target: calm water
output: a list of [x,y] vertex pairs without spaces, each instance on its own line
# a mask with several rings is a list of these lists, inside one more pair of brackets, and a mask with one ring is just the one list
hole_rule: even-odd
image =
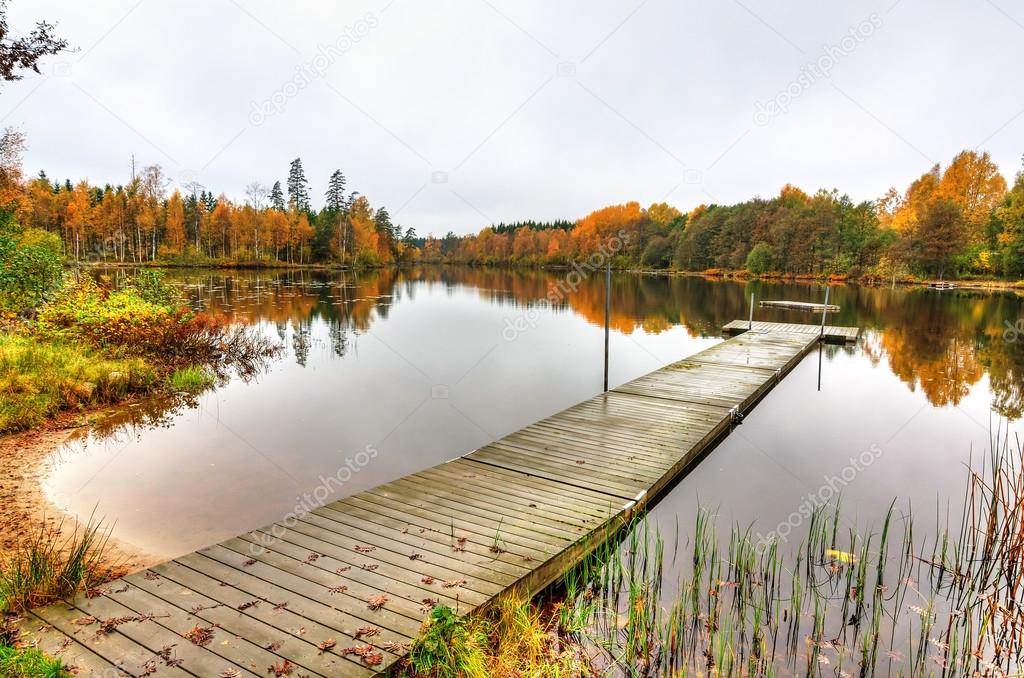
[[[47,491],[55,502],[86,518],[94,510],[117,522],[115,534],[158,555],[178,555],[282,518],[308,492],[362,451],[375,454],[342,489],[353,493],[452,458],[600,392],[602,383],[603,289],[601,280],[587,280],[554,311],[536,306],[563,277],[557,273],[425,268],[360,275],[314,272],[172,272],[194,306],[251,321],[287,346],[283,356],[254,382],[233,381],[175,410],[139,406],[95,430],[78,436],[56,453]],[[961,496],[965,462],[989,449],[990,432],[1000,426],[1020,433],[1024,393],[1024,302],[1014,293],[838,287],[831,297],[843,310],[829,321],[865,329],[858,347],[829,347],[806,358],[717,449],[699,464],[659,503],[652,514],[666,535],[689,531],[697,505],[718,509],[723,523],[757,521],[756,532],[798,532],[800,506],[841,490],[850,518],[866,524],[880,517],[894,497],[934,515],[937,500]],[[749,284],[622,274],[613,278],[610,382],[615,386],[721,341],[719,327],[746,314],[748,297],[821,301],[824,288],[793,284]],[[798,312],[757,310],[756,319],[807,322],[821,320]]]

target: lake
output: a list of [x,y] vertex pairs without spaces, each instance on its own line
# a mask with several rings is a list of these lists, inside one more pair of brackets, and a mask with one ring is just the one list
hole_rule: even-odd
[[[193,306],[253,323],[286,346],[280,358],[249,382],[236,378],[184,405],[148,404],[120,411],[92,430],[79,432],[55,453],[46,491],[53,501],[85,519],[94,512],[116,522],[115,535],[156,555],[175,556],[281,519],[328,477],[347,467],[346,481],[327,502],[456,457],[602,391],[604,290],[601,275],[577,281],[560,272],[440,267],[357,274],[320,271],[174,271],[167,273]],[[1024,395],[1024,300],[1018,292],[834,286],[829,299],[842,307],[828,323],[862,327],[858,346],[827,346],[804,359],[719,446],[682,478],[652,510],[652,518],[670,541],[689,532],[698,506],[717,510],[722,524],[755,524],[754,533],[788,539],[801,533],[802,510],[841,493],[846,518],[863,526],[881,519],[893,498],[931,515],[962,496],[966,463],[985,454],[996,431],[1020,434]],[[792,283],[737,282],[621,273],[612,278],[609,382],[613,387],[722,341],[720,326],[749,314],[749,297],[822,302],[824,286]],[[819,324],[820,316],[758,307],[754,319]],[[543,303],[552,288],[564,290],[554,306]]]

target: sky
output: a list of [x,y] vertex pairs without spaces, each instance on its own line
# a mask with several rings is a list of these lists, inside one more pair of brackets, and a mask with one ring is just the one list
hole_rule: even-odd
[[91,2],[10,0],[10,27],[22,33],[40,19],[54,21],[76,51],[47,58],[37,74],[0,88],[0,125],[17,127],[27,135],[26,171],[98,184],[127,182],[133,153],[138,167],[158,163],[177,185],[194,181],[240,202],[249,183],[285,181],[290,160],[301,156],[316,207],[321,205],[329,174],[341,168],[353,189],[420,234],[469,233],[498,222],[579,218],[602,206],[635,200],[644,205],[665,201],[685,211],[703,203],[725,203],[775,195],[786,182],[810,191],[836,188],[858,201],[875,199],[893,185],[902,191],[911,180],[964,149],[988,150],[1011,182],[1024,154],[1024,5],[1007,0],[868,0],[863,2],[607,0],[382,0],[288,3],[270,0],[98,0]]

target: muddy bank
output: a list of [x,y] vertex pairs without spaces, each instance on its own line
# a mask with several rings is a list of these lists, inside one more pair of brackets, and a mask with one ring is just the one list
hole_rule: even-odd
[[[0,436],[0,560],[6,560],[26,540],[38,535],[42,529],[59,530],[63,538],[84,527],[77,518],[50,502],[43,489],[43,484],[50,470],[51,454],[76,431],[59,420],[33,430]],[[112,577],[117,577],[165,560],[164,556],[156,555],[113,537],[108,540],[104,565],[112,569]],[[104,522],[104,527],[109,528],[116,516]]]

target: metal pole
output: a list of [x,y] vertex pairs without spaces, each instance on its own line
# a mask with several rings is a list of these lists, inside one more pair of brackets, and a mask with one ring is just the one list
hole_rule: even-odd
[[822,343],[819,342],[818,347],[818,358],[819,356],[818,367],[817,389],[820,393],[821,390],[822,372],[822,358],[823,354],[822,347],[823,349]]
[[827,286],[826,289],[825,300],[822,314],[821,333],[821,338],[824,338],[824,333],[826,318],[828,310],[829,298],[830,290],[830,286]]
[[610,284],[611,276],[610,257],[606,264],[605,287],[604,333],[604,376],[603,381],[604,391],[608,392],[609,358],[609,329],[610,307]]
[[754,292],[751,292],[750,305],[749,313],[748,330],[752,330],[752,326],[754,310],[754,304],[755,296]]

